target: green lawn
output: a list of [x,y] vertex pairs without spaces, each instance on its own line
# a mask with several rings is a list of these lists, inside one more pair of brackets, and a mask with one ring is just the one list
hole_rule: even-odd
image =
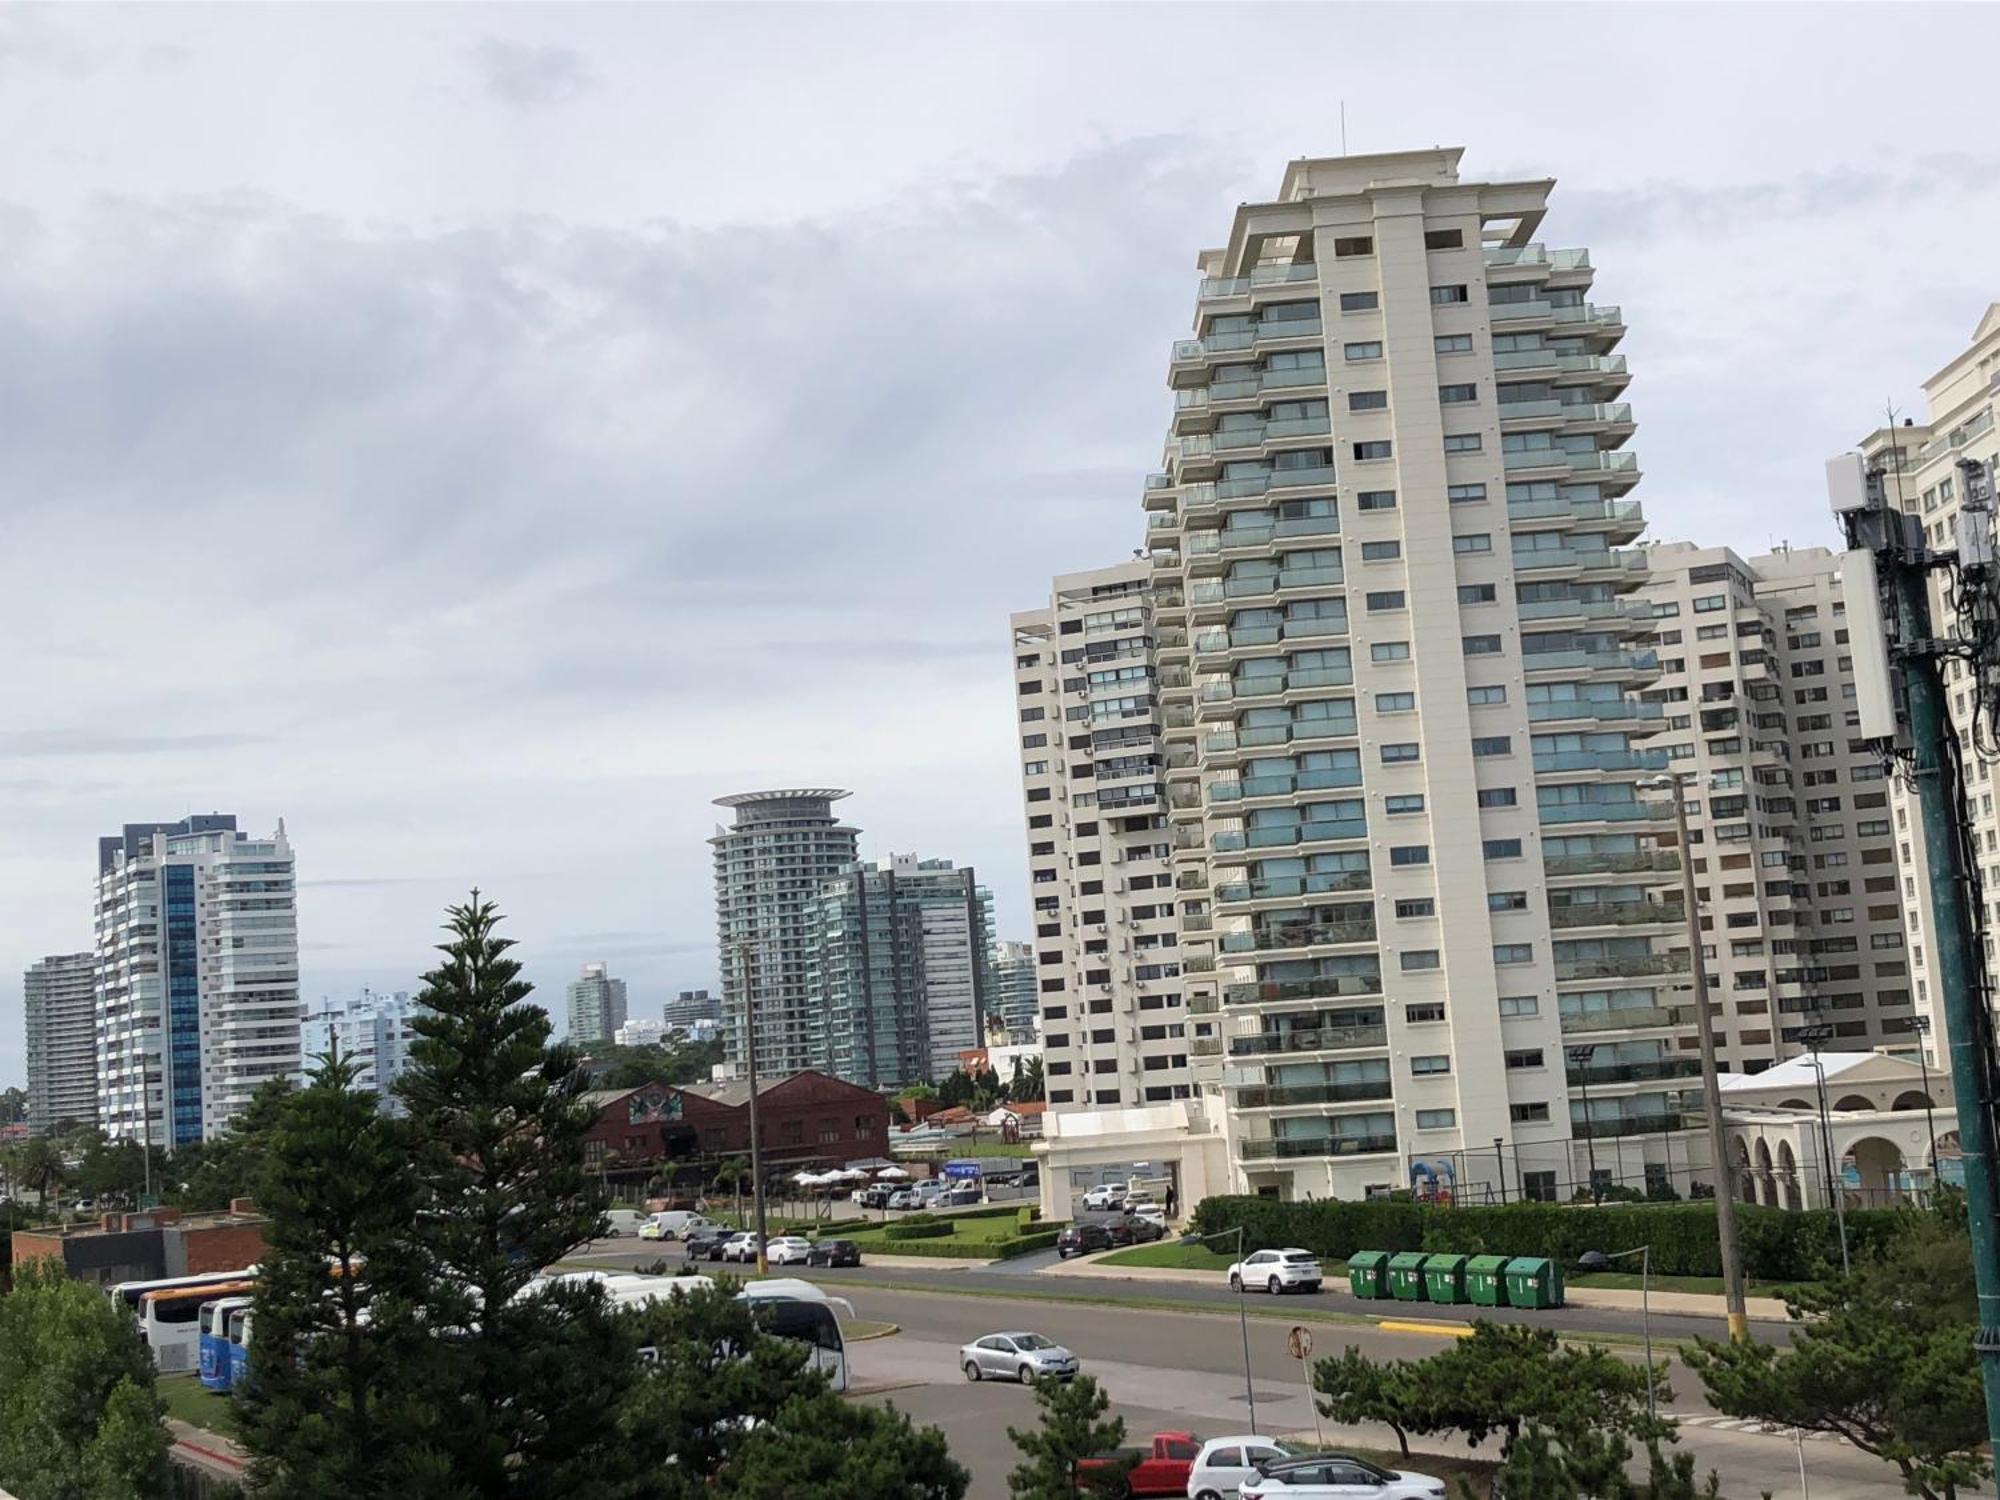
[[[1569,1273],[1565,1278],[1566,1286],[1575,1287],[1639,1291],[1642,1285],[1642,1276],[1634,1272]],[[1654,1275],[1650,1280],[1650,1290],[1664,1292],[1687,1292],[1721,1295],[1724,1289],[1721,1277],[1677,1276]],[[1746,1294],[1752,1296],[1778,1298],[1807,1284],[1787,1282],[1769,1282],[1751,1279],[1746,1282]]]
[[233,1436],[236,1430],[230,1399],[227,1395],[206,1390],[194,1375],[174,1375],[159,1377],[156,1388],[170,1416],[207,1430]]
[[[933,1237],[931,1243],[948,1238],[956,1242],[989,1244],[1015,1238],[1020,1232],[1015,1216],[1011,1213],[981,1216],[951,1216],[942,1220],[953,1225],[953,1235]],[[851,1239],[865,1250],[872,1249],[882,1253],[897,1253],[923,1241],[901,1241],[887,1238],[885,1225],[843,1232],[839,1237]],[[1033,1231],[1059,1226],[1036,1223]],[[910,1253],[922,1254],[921,1249]]]
[[997,1141],[955,1142],[926,1154],[945,1159],[954,1159],[984,1157],[1002,1157],[1027,1158],[1032,1156],[1031,1144],[1024,1142],[1012,1143]]

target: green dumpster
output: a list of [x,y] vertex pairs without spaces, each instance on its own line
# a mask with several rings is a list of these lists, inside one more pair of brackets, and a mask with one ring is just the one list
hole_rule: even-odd
[[1508,1304],[1518,1308],[1550,1309],[1563,1306],[1563,1289],[1560,1268],[1553,1260],[1537,1257],[1520,1257],[1509,1261],[1504,1274]]
[[1470,1258],[1465,1269],[1465,1282],[1468,1302],[1476,1305],[1494,1307],[1506,1305],[1505,1291],[1502,1278],[1509,1259],[1503,1256],[1485,1255]]
[[1424,1268],[1427,1257],[1423,1252],[1406,1251],[1393,1255],[1389,1261],[1389,1283],[1392,1296],[1399,1301],[1427,1301]]
[[1369,1300],[1387,1299],[1390,1295],[1388,1277],[1389,1256],[1384,1251],[1360,1251],[1349,1257],[1347,1261],[1351,1290],[1356,1299]]
[[1467,1302],[1466,1279],[1467,1257],[1462,1254],[1431,1254],[1425,1262],[1424,1273],[1429,1301],[1442,1304],[1461,1304]]

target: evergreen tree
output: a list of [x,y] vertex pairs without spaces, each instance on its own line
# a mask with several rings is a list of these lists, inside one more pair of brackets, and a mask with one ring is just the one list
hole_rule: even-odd
[[253,1479],[274,1493],[366,1496],[389,1493],[410,1461],[396,1432],[408,1393],[402,1389],[403,1363],[389,1341],[399,1322],[390,1314],[399,1295],[409,1298],[404,1243],[414,1223],[415,1197],[406,1146],[372,1094],[354,1089],[355,1064],[324,1058],[307,1089],[283,1096],[263,1128],[269,1149],[256,1196],[270,1219],[255,1302],[257,1378],[239,1398],[238,1416],[244,1442],[254,1455]]
[[35,1192],[39,1201],[46,1206],[65,1183],[67,1172],[61,1152],[50,1139],[38,1137],[29,1140],[21,1151],[15,1172],[23,1186]]
[[167,1435],[155,1389],[154,1363],[122,1308],[97,1290],[33,1263],[17,1270],[14,1291],[0,1299],[0,1485],[23,1500],[157,1500],[168,1492]]
[[1024,1431],[1009,1427],[1008,1434],[1024,1458],[1009,1474],[1010,1500],[1074,1500],[1081,1490],[1116,1494],[1131,1466],[1130,1462],[1087,1471],[1082,1465],[1083,1459],[1112,1452],[1123,1444],[1126,1428],[1122,1418],[1104,1419],[1110,1401],[1093,1377],[1080,1375],[1072,1381],[1041,1380],[1035,1390],[1041,1425]]
[[617,1415],[639,1370],[630,1343],[595,1286],[545,1284],[523,1295],[538,1272],[595,1236],[603,1219],[584,1165],[584,1136],[596,1119],[574,1051],[552,1044],[549,1015],[532,1003],[494,906],[475,891],[467,904],[450,909],[443,963],[426,976],[407,1070],[397,1088],[408,1108],[418,1205],[410,1245],[421,1302],[402,1363],[420,1382],[425,1399],[409,1406],[410,1438],[433,1449],[439,1460],[428,1477],[405,1494],[584,1500],[629,1493],[622,1475],[634,1450],[617,1443]]
[[270,1151],[270,1137],[287,1102],[298,1089],[290,1078],[274,1078],[257,1087],[246,1105],[221,1134],[210,1140],[181,1147],[168,1159],[166,1172],[154,1178],[167,1201],[187,1211],[221,1210],[236,1198],[256,1195],[263,1164]]

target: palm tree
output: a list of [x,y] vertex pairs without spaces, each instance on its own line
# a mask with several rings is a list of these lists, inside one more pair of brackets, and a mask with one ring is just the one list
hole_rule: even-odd
[[21,1148],[16,1172],[23,1185],[35,1191],[39,1200],[46,1206],[52,1192],[60,1189],[68,1174],[61,1154],[52,1142],[44,1138],[34,1138]]

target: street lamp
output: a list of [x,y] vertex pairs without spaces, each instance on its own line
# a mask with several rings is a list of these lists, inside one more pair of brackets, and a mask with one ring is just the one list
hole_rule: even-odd
[[1639,1256],[1641,1260],[1642,1298],[1642,1330],[1648,1374],[1648,1396],[1649,1418],[1657,1420],[1656,1401],[1650,1328],[1649,1293],[1650,1243],[1630,1250],[1602,1255],[1606,1262]]
[[1844,1216],[1844,1185],[1834,1182],[1834,1159],[1830,1135],[1830,1123],[1823,1062],[1819,1050],[1833,1035],[1834,1027],[1826,1021],[1814,1021],[1799,1028],[1799,1038],[1809,1049],[1811,1066],[1815,1074],[1824,1176],[1827,1188],[1836,1208],[1844,1274],[1851,1270]]
[[1588,1091],[1590,1061],[1597,1049],[1596,1043],[1571,1045],[1566,1050],[1567,1059],[1577,1069],[1583,1095],[1584,1119],[1584,1132],[1588,1155],[1591,1199],[1595,1207],[1600,1201],[1594,1143],[1594,1133]]
[[760,1278],[769,1275],[766,1254],[767,1228],[766,1196],[761,1145],[754,982],[750,964],[750,944],[739,939],[733,946],[739,972],[739,982],[744,1003],[745,1053],[748,1071],[748,1097],[747,1101],[756,1241],[757,1274]]
[[1748,1342],[1747,1311],[1720,1095],[1715,1043],[1693,871],[1684,793],[1687,773],[1670,773],[1640,783],[1641,789],[1670,791],[1680,857],[1684,908],[1696,1014],[1708,1141],[1715,1184],[1715,1203],[1730,1341]]
[[1912,1018],[1913,1027],[1919,1033],[1919,1058],[1923,1081],[1923,1090],[1929,1146],[1929,1163],[1932,1189],[1935,1190],[1937,1175],[1937,1145],[1934,1121],[1934,1112],[1927,1062],[1927,1042],[1932,1026],[1931,1016],[1919,1015]]
[[[1252,1378],[1247,1327],[1247,1312],[1244,1297],[1244,1282],[1239,1270],[1236,1285],[1250,1433],[1258,1432],[1254,1389]],[[1235,1255],[1239,1266],[1244,1258],[1244,1226],[1238,1226],[1208,1234],[1185,1234],[1179,1237],[1178,1243],[1187,1246],[1198,1246],[1217,1239],[1233,1236],[1235,1240]]]

